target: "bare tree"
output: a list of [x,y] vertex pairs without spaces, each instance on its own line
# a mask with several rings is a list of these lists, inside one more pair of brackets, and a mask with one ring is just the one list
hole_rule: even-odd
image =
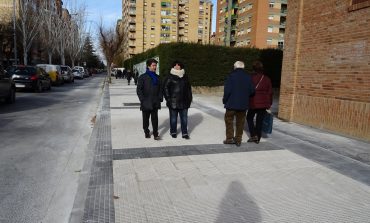
[[66,45],[65,45],[68,56],[69,55],[70,59],[72,62],[72,68],[75,64],[75,61],[79,58],[80,58],[86,36],[85,35],[85,25],[86,11],[86,7],[83,3],[77,7],[72,6],[70,7],[71,11],[72,18],[69,23],[66,24]]
[[107,28],[103,27],[103,23],[101,22],[99,26],[99,43],[102,51],[107,63],[107,66],[109,82],[111,81],[111,65],[113,62],[116,56],[118,56],[122,50],[121,46],[124,41],[124,35],[122,31],[118,25],[114,28]]
[[41,23],[42,25],[41,21],[42,17],[38,15],[37,9],[37,5],[35,0],[19,0],[19,17],[17,22],[17,26],[20,31],[23,51],[23,61],[26,66],[28,63],[28,53],[31,47],[34,40],[39,33],[39,30]]
[[44,46],[47,51],[48,57],[48,63],[51,64],[52,62],[52,56],[56,49],[57,28],[55,24],[56,24],[57,12],[53,10],[51,6],[49,5],[47,1],[43,1],[40,8],[39,13],[41,17],[43,32],[40,32],[40,36]]
[[56,49],[59,55],[60,55],[61,63],[63,65],[65,65],[65,54],[67,39],[67,35],[68,29],[67,31],[68,23],[63,17],[57,17],[55,21],[55,26],[56,34],[55,38],[56,42]]

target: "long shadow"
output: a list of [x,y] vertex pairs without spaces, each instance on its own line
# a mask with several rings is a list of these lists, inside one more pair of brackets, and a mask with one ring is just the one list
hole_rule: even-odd
[[229,186],[227,192],[223,198],[219,206],[219,210],[220,210],[216,223],[229,223],[227,222],[233,223],[244,222],[242,223],[249,222],[254,223],[261,222],[261,216],[259,208],[255,202],[251,195],[249,195],[242,184],[238,181],[232,181]]
[[60,103],[60,100],[52,98],[51,96],[46,96],[46,97],[43,94],[39,95],[33,95],[22,97],[17,97],[15,103],[10,105],[4,104],[0,104],[0,114],[8,114],[16,112],[31,110],[50,106],[57,103]]
[[[193,130],[203,121],[203,117],[202,114],[198,113],[188,116],[188,130],[189,136]],[[169,135],[170,124],[169,115],[168,118],[158,127],[160,134],[161,135],[162,135],[168,132]],[[180,133],[181,135],[181,122],[179,117],[178,116],[177,127],[177,131],[178,135]]]

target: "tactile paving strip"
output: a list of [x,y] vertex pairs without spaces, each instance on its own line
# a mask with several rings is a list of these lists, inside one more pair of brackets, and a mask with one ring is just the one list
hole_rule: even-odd
[[110,105],[109,88],[106,86],[103,93],[102,107],[97,117],[95,126],[92,134],[91,139],[95,140],[94,147],[94,152],[89,183],[89,186],[85,203],[85,207],[83,219],[83,222],[89,223],[96,222],[115,222],[115,217],[113,199],[113,179],[112,160],[113,154],[112,154],[111,131]]

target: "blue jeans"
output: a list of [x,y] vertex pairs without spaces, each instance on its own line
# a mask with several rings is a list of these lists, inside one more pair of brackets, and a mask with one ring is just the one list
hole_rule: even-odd
[[183,136],[188,134],[187,124],[188,120],[188,109],[169,109],[170,117],[170,134],[172,135],[176,135],[177,133],[177,119],[179,113],[181,124],[181,131]]

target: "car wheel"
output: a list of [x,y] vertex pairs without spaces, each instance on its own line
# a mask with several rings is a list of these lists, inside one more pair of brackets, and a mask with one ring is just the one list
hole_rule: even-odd
[[42,83],[40,82],[38,82],[36,88],[36,92],[40,93],[41,92],[43,91]]
[[6,99],[6,103],[11,104],[15,103],[16,93],[16,92],[15,88],[11,87],[13,88],[10,88],[9,94]]

